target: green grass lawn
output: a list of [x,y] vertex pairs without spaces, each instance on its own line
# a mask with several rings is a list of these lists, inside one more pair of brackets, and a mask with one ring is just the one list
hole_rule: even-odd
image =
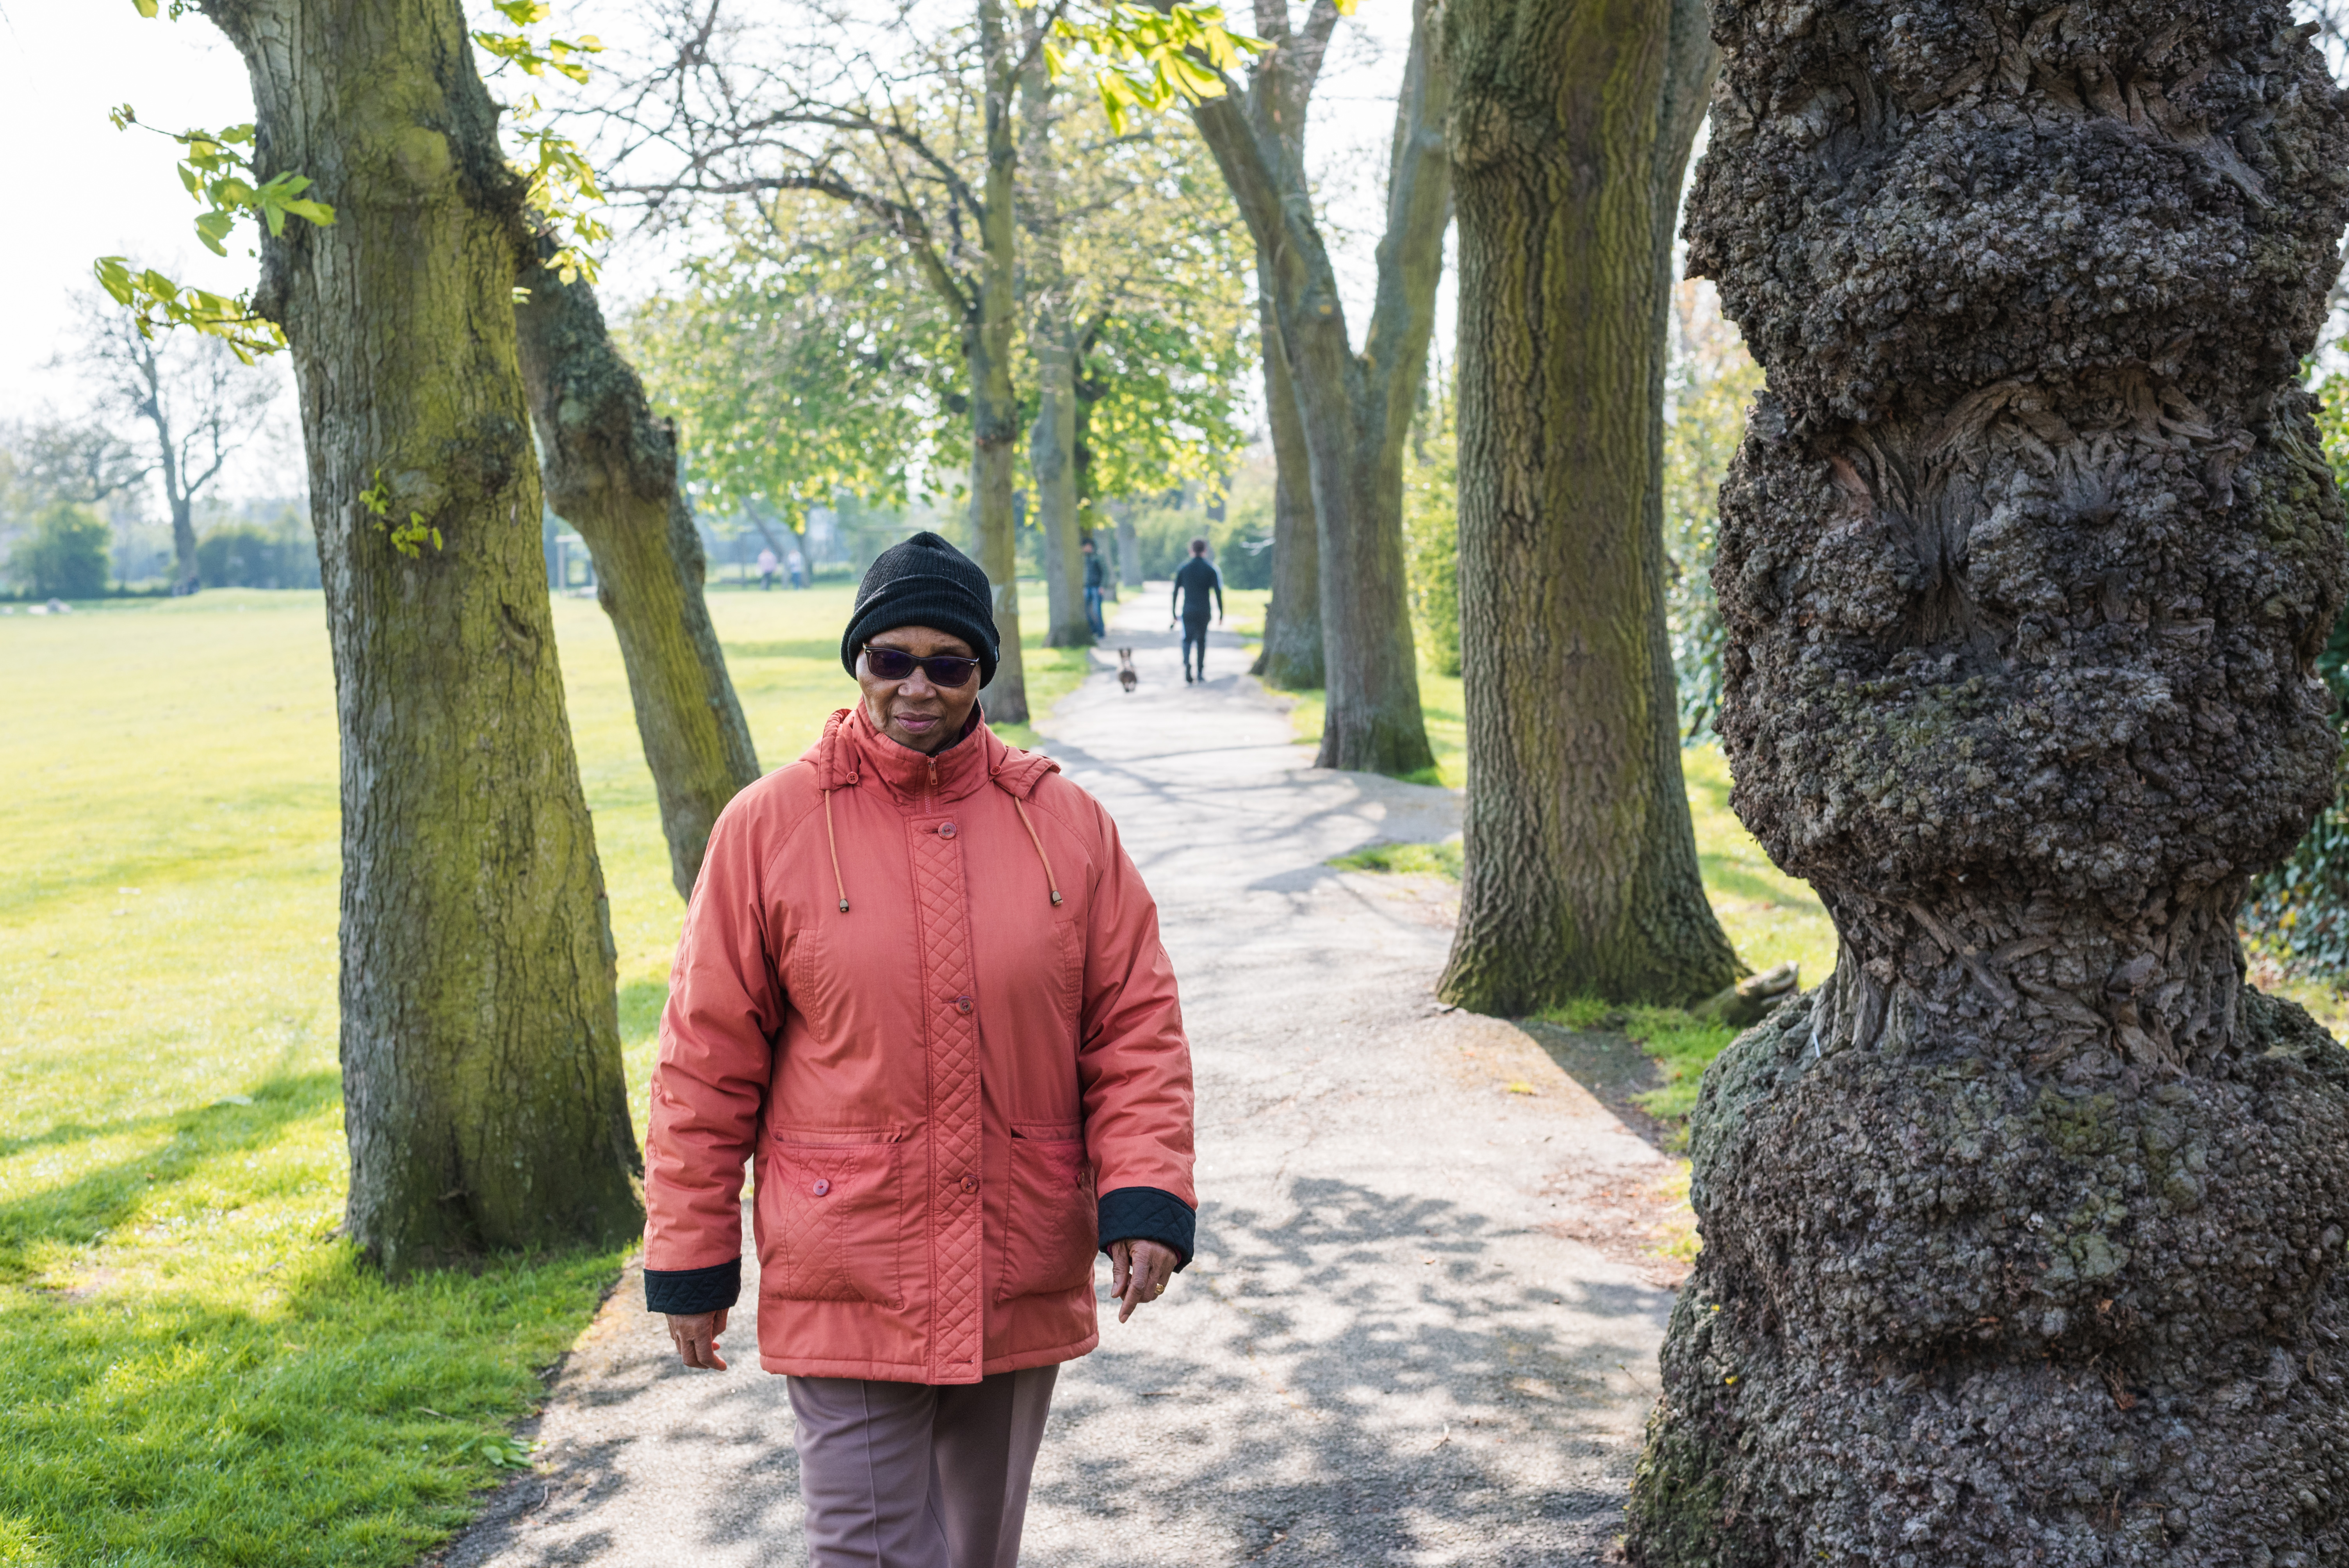
[[[615,1277],[618,1253],[520,1260],[387,1287],[336,1236],[347,1172],[336,1066],[337,751],[323,604],[318,594],[225,591],[181,601],[118,601],[66,616],[0,616],[0,1564],[59,1568],[405,1563],[463,1520],[472,1494],[524,1458],[505,1437]],[[627,1057],[639,1130],[656,1024],[680,913],[613,635],[592,601],[564,598],[554,609],[580,764],[613,905]],[[792,760],[854,691],[836,655],[852,592],[833,584],[802,593],[714,590],[710,606],[764,767]],[[1081,651],[1030,649],[1030,697],[1039,713],[1081,676]],[[1041,624],[1040,595],[1023,595],[1023,624]]]

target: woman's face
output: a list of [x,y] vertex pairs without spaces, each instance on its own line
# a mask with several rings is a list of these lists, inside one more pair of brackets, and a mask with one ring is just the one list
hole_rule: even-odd
[[[868,717],[877,729],[895,741],[926,754],[937,752],[961,735],[981,689],[976,674],[960,687],[937,686],[919,665],[905,680],[882,680],[870,674],[868,655],[859,650],[856,670]],[[918,658],[936,656],[975,657],[975,650],[964,640],[927,627],[905,625],[867,638],[868,646],[896,649]]]

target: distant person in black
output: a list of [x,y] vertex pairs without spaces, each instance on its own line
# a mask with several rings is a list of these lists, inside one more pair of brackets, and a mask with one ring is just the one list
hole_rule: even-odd
[[1186,684],[1205,680],[1204,663],[1212,593],[1214,618],[1219,621],[1224,617],[1222,585],[1217,570],[1206,559],[1210,542],[1204,538],[1195,538],[1190,544],[1191,558],[1175,573],[1173,588],[1174,608],[1184,624],[1184,655]]

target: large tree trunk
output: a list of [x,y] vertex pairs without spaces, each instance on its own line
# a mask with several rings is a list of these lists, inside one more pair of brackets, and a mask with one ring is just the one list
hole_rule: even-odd
[[1021,81],[1023,212],[1029,240],[1021,269],[1030,312],[1029,348],[1035,364],[1038,411],[1030,431],[1030,463],[1047,587],[1047,646],[1090,646],[1093,640],[1085,607],[1076,465],[1077,418],[1075,302],[1062,263],[1059,181],[1052,142],[1052,85],[1040,46],[1047,14],[1038,8],[1028,12],[1027,65]]
[[1453,139],[1460,227],[1459,495],[1464,673],[1472,769],[1464,820],[1466,859],[1460,922],[1441,993],[1479,1012],[1523,1014],[1583,995],[1671,1005],[1714,994],[1735,979],[1735,957],[1703,893],[1680,765],[1672,674],[1663,621],[1659,314],[1669,287],[1670,226],[1709,65],[1699,27],[1674,28],[1674,0],[1619,0],[1567,7],[1529,0],[1468,0],[1449,12],[1449,49],[1458,75]]
[[688,499],[678,482],[676,432],[649,410],[639,377],[613,345],[593,290],[583,279],[566,283],[543,262],[545,244],[520,278],[526,294],[516,304],[520,360],[543,452],[548,504],[579,531],[593,556],[599,603],[613,623],[626,670],[637,729],[656,786],[676,889],[689,899],[715,818],[735,793],[760,777],[759,763],[704,597],[705,556]]
[[996,677],[982,690],[983,711],[996,723],[1025,723],[1030,719],[1019,622],[1014,500],[1014,469],[1019,413],[1010,373],[1016,303],[1015,138],[1012,97],[1017,83],[1000,0],[978,0],[978,14],[982,59],[987,169],[982,195],[981,249],[976,307],[967,315],[961,335],[968,377],[972,440],[972,508],[981,565],[990,582],[1000,648]]
[[1275,458],[1274,532],[1271,593],[1268,603],[1261,652],[1251,671],[1276,687],[1302,691],[1321,687],[1326,679],[1320,620],[1319,531],[1310,491],[1309,458],[1274,312],[1268,299],[1260,294],[1259,306],[1268,424]]
[[[1319,525],[1312,502],[1309,456],[1278,329],[1276,281],[1262,253],[1257,260],[1258,303],[1268,426],[1275,460],[1273,576],[1260,651],[1250,673],[1288,690],[1322,687],[1325,673],[1320,617]],[[1291,29],[1289,0],[1256,0],[1257,31],[1273,46],[1258,57],[1248,85],[1245,106],[1259,145],[1278,151],[1283,182],[1300,189],[1305,180],[1304,140],[1311,97],[1339,13],[1330,0],[1316,0],[1301,29]]]
[[1194,104],[1192,113],[1268,264],[1273,304],[1304,434],[1319,532],[1319,601],[1327,680],[1320,766],[1407,774],[1433,766],[1420,705],[1404,572],[1401,504],[1402,446],[1424,368],[1450,205],[1449,164],[1444,136],[1451,78],[1433,40],[1431,0],[1417,0],[1403,86],[1399,97],[1373,314],[1362,354],[1352,351],[1330,258],[1312,220],[1310,195],[1277,136],[1263,134],[1233,94]]
[[260,307],[284,325],[300,385],[313,510],[326,590],[342,741],[341,1049],[351,1169],[347,1232],[394,1274],[492,1249],[616,1244],[642,1223],[617,1026],[609,913],[570,740],[538,542],[542,499],[516,356],[512,294],[521,181],[508,170],[455,0],[206,0],[247,61],[256,100],[260,173],[300,170],[338,213],[330,228],[295,224],[264,244]]
[[1913,0],[1897,29],[1862,0],[1724,0],[1715,13],[1728,73],[1691,217],[1693,268],[1715,278],[1770,380],[1724,493],[1716,585],[1731,637],[1722,724],[1741,814],[1779,863],[1819,890],[1844,944],[1834,976],[1733,1045],[1709,1073],[1694,1124],[1692,1197],[1705,1243],[1666,1344],[1664,1392],[1633,1496],[1630,1555],[1640,1564],[2281,1564],[2349,1561],[2348,1068],[2301,1009],[2247,989],[2232,922],[2249,874],[2284,855],[2331,790],[2335,739],[2312,665],[2344,597],[2344,519],[2296,377],[2320,328],[2344,217],[2349,131],[2334,86],[2280,0],[2177,0],[2023,14],[1987,0]]

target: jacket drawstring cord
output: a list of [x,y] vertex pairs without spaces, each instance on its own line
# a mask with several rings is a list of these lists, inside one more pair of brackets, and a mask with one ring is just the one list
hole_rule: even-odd
[[844,883],[841,873],[831,805],[832,789],[825,789],[822,793],[828,843],[838,897],[838,910],[843,913],[849,913],[850,905],[844,892]]
[[1046,873],[1051,903],[1055,908],[1062,905],[1063,900],[1043,846],[1022,801],[1015,794],[1011,799],[1034,846]]

